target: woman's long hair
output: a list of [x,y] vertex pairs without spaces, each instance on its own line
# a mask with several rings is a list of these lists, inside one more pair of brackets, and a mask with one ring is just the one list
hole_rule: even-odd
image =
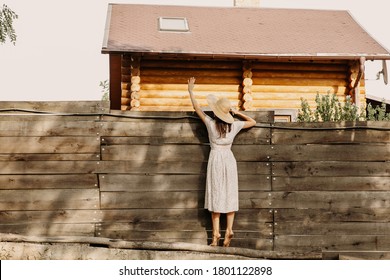
[[227,123],[215,116],[216,124],[216,130],[218,131],[220,138],[224,138],[226,137],[226,133],[231,131],[231,124]]

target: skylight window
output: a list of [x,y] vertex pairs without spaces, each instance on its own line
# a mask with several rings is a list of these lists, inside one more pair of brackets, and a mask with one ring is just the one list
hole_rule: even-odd
[[188,32],[189,30],[188,22],[186,18],[172,17],[160,17],[159,20],[159,30],[162,31],[181,32]]

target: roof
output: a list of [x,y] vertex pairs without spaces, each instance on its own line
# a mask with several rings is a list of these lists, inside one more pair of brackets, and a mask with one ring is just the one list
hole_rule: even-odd
[[375,101],[381,103],[383,102],[384,103],[388,105],[390,105],[390,100],[388,99],[386,99],[382,97],[383,98],[370,94],[366,94],[366,99],[369,100]]
[[[271,58],[338,59],[356,59],[363,56],[367,59],[390,59],[390,53],[367,33],[354,19],[348,11],[256,8],[172,6],[163,5],[110,4],[108,10],[105,34],[102,53],[133,53],[176,54],[198,56],[211,56]],[[184,17],[188,20],[189,32],[170,32],[158,30],[158,17]]]

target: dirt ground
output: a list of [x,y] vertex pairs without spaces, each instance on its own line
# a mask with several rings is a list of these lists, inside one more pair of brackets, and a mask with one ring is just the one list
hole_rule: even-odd
[[89,246],[89,244],[56,244],[44,243],[40,244],[23,242],[0,242],[0,259],[3,260],[172,260],[176,259],[185,260],[236,260],[251,259],[243,256],[213,253],[207,253],[187,251],[171,251],[149,250],[119,249]]

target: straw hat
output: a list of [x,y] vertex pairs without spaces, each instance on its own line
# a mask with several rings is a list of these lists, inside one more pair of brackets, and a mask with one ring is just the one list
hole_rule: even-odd
[[215,96],[211,94],[207,96],[207,101],[209,105],[209,106],[216,116],[223,121],[230,124],[234,122],[234,118],[233,117],[230,113],[231,105],[230,101],[226,98],[221,98],[219,99]]

